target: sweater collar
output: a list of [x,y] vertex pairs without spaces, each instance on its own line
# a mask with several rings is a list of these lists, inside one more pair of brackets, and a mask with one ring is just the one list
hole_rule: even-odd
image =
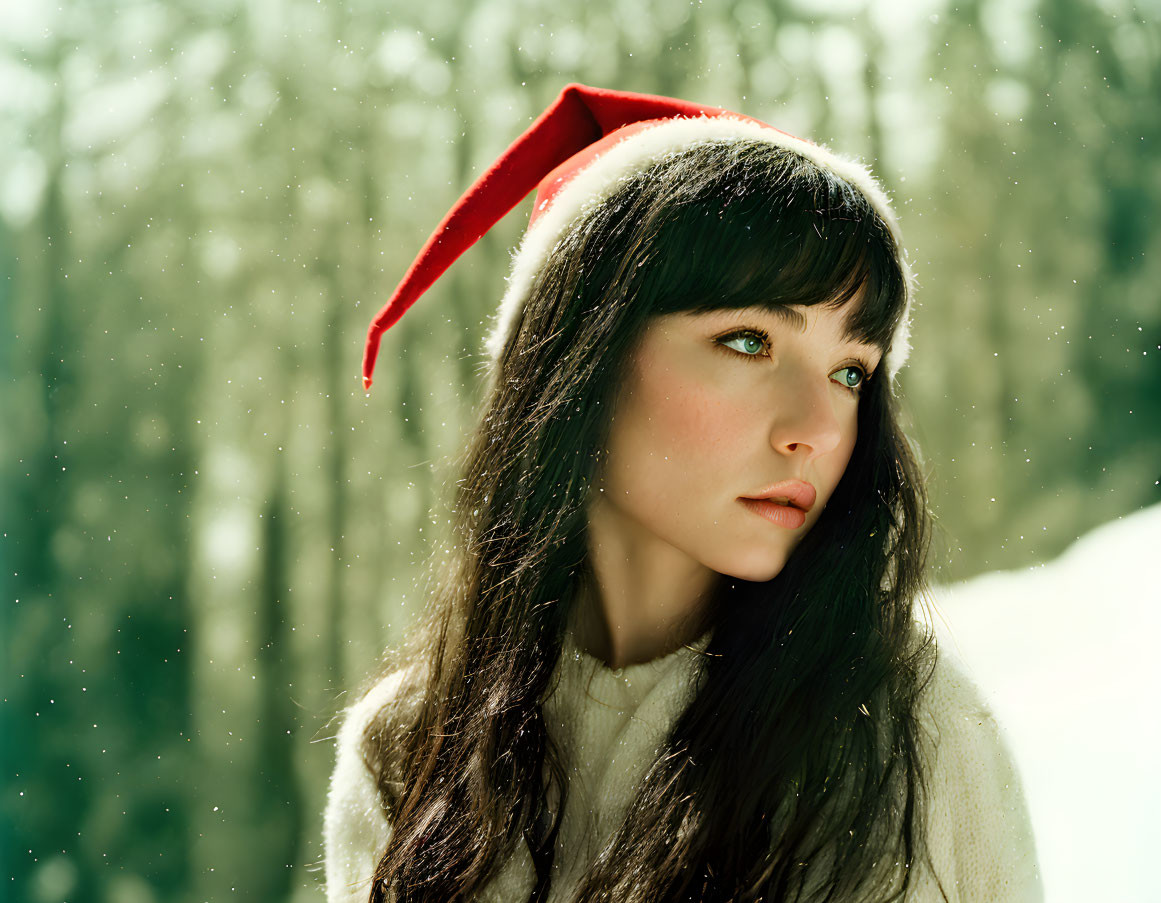
[[654,659],[614,669],[580,647],[574,630],[570,627],[564,635],[561,657],[558,667],[562,681],[572,690],[581,689],[584,695],[605,704],[628,710],[634,710],[653,692],[667,687],[679,691],[694,666],[705,652],[712,635],[712,629],[706,631],[696,639]]

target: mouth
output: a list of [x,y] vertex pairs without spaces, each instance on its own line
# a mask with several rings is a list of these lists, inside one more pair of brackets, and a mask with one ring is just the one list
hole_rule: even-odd
[[799,480],[786,480],[765,488],[757,493],[742,498],[751,501],[760,501],[787,508],[798,509],[804,513],[810,511],[814,505],[818,494],[812,484]]
[[754,514],[776,525],[789,530],[798,530],[804,527],[807,517],[807,512],[815,505],[817,493],[813,485],[805,481],[793,479],[779,482],[766,487],[751,496],[740,497],[739,502]]
[[752,513],[774,524],[789,530],[796,530],[802,528],[805,524],[807,515],[805,510],[792,504],[780,503],[774,499],[768,498],[757,499],[745,497],[741,497],[737,500]]

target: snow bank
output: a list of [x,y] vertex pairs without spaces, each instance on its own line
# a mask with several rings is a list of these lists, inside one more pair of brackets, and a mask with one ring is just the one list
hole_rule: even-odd
[[934,591],[937,633],[958,651],[999,719],[1022,774],[1036,835],[1046,900],[1056,903],[1071,901],[1158,899],[1151,865],[1161,843],[1161,763],[1157,760],[1161,741],[1161,656],[1161,504],[1106,524],[1081,538],[1056,560],[1029,569],[988,574]]

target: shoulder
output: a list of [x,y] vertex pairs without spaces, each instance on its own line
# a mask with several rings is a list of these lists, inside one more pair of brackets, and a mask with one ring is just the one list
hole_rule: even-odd
[[390,827],[379,796],[376,780],[364,760],[362,751],[364,732],[380,710],[398,697],[408,672],[403,668],[386,675],[342,712],[340,726],[336,736],[336,757],[328,791],[324,820],[324,840],[326,895],[328,903],[350,903],[367,900],[370,889],[370,879],[390,836]]
[[924,779],[927,797],[928,841],[931,864],[950,900],[1040,901],[1042,897],[1035,847],[1019,774],[1000,727],[962,660],[941,642],[931,676],[918,701],[919,742],[925,770]]
[[993,746],[1000,742],[999,726],[962,659],[951,650],[946,642],[939,642],[931,677],[919,697],[919,714],[924,728],[930,732],[929,739],[933,753],[947,755],[954,751],[960,754],[970,753],[973,747]]

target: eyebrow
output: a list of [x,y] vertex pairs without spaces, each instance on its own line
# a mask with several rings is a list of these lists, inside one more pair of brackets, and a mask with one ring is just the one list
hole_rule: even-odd
[[800,311],[784,306],[776,306],[771,308],[760,308],[766,312],[772,314],[778,319],[784,322],[795,329],[800,333],[805,332],[807,324],[806,318]]
[[749,307],[712,309],[706,312],[712,314],[720,313],[736,317],[743,317],[771,315],[793,328],[800,333],[805,332],[807,323],[805,315],[796,310],[783,306],[773,306],[753,305]]

